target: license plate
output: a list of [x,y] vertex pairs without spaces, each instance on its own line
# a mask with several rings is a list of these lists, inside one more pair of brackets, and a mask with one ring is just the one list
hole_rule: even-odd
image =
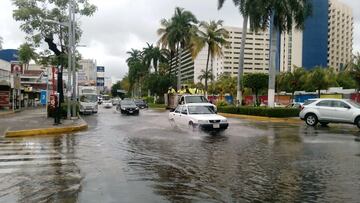
[[213,124],[213,128],[220,128],[220,124]]
[[129,113],[133,113],[133,111],[129,111]]

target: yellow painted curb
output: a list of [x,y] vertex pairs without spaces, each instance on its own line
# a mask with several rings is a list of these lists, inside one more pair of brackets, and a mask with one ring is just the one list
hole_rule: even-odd
[[244,115],[234,114],[222,113],[218,113],[221,115],[225,117],[232,118],[238,118],[250,120],[254,121],[271,122],[276,122],[293,123],[301,123],[303,122],[299,119],[293,118],[282,118],[264,117],[258,116]]
[[88,127],[87,123],[85,123],[78,125],[74,126],[64,127],[48,128],[38,129],[22,130],[16,131],[9,131],[5,132],[5,137],[12,137],[31,136],[37,135],[54,134],[58,134],[75,132],[87,129]]
[[10,112],[4,112],[0,113],[0,117],[14,114],[16,113],[12,111]]

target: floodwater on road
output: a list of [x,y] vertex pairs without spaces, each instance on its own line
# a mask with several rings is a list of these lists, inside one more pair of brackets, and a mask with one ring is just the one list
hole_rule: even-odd
[[356,136],[360,136],[358,129],[352,126],[338,125],[331,125],[327,128],[311,128],[301,124],[254,122],[237,119],[230,119],[230,128],[220,135],[210,135],[205,133],[185,131],[172,127],[167,118],[168,113],[144,109],[139,116],[123,116],[111,109],[102,109],[98,114],[84,117],[89,125],[89,130],[71,135],[46,136],[19,138],[0,138],[0,202],[149,202],[360,202],[360,142],[355,141]]

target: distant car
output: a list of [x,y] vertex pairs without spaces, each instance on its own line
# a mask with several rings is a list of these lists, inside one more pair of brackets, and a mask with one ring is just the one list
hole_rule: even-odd
[[121,112],[121,114],[131,114],[138,115],[139,113],[139,109],[136,105],[134,101],[130,100],[122,100],[118,106],[117,105],[117,110]]
[[303,105],[303,103],[297,102],[293,102],[289,104],[285,107],[288,108],[293,108],[302,109]]
[[176,125],[185,128],[197,129],[215,131],[219,131],[227,129],[229,125],[226,118],[215,113],[211,106],[198,103],[179,105],[174,111],[169,113],[169,120],[175,122]]
[[120,103],[121,99],[119,98],[115,98],[111,100],[113,106],[116,106]]
[[141,109],[148,108],[148,106],[146,102],[144,100],[140,99],[135,99],[134,101],[137,107],[139,107]]
[[305,121],[307,125],[311,126],[315,126],[319,123],[322,125],[326,125],[329,123],[345,123],[357,125],[358,128],[360,128],[360,105],[350,100],[338,99],[310,99],[304,103],[303,109],[300,113],[300,118]]
[[103,107],[106,108],[112,108],[113,106],[112,102],[109,100],[104,100],[103,103]]

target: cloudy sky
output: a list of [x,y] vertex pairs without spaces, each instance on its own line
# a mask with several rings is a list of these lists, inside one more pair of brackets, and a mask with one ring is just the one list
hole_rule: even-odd
[[[125,60],[127,56],[126,51],[132,48],[142,49],[146,42],[156,43],[158,37],[155,31],[160,27],[160,18],[170,18],[173,13],[176,6],[182,7],[194,13],[199,20],[213,20],[221,19],[225,21],[225,25],[241,27],[242,19],[237,10],[233,5],[231,0],[227,1],[223,9],[219,11],[217,9],[217,0],[89,0],[98,7],[96,14],[90,18],[84,17],[80,19],[84,33],[80,43],[87,46],[79,49],[84,58],[96,59],[98,65],[104,65],[106,68],[106,75],[115,78],[121,78],[127,71]],[[4,48],[18,48],[20,44],[24,42],[25,35],[19,30],[19,23],[12,19],[12,13],[13,7],[10,0],[0,0],[0,34],[4,39]],[[354,13],[354,52],[360,52],[360,12],[355,10]],[[338,0],[347,4],[353,8],[360,8],[360,1],[356,0]]]

